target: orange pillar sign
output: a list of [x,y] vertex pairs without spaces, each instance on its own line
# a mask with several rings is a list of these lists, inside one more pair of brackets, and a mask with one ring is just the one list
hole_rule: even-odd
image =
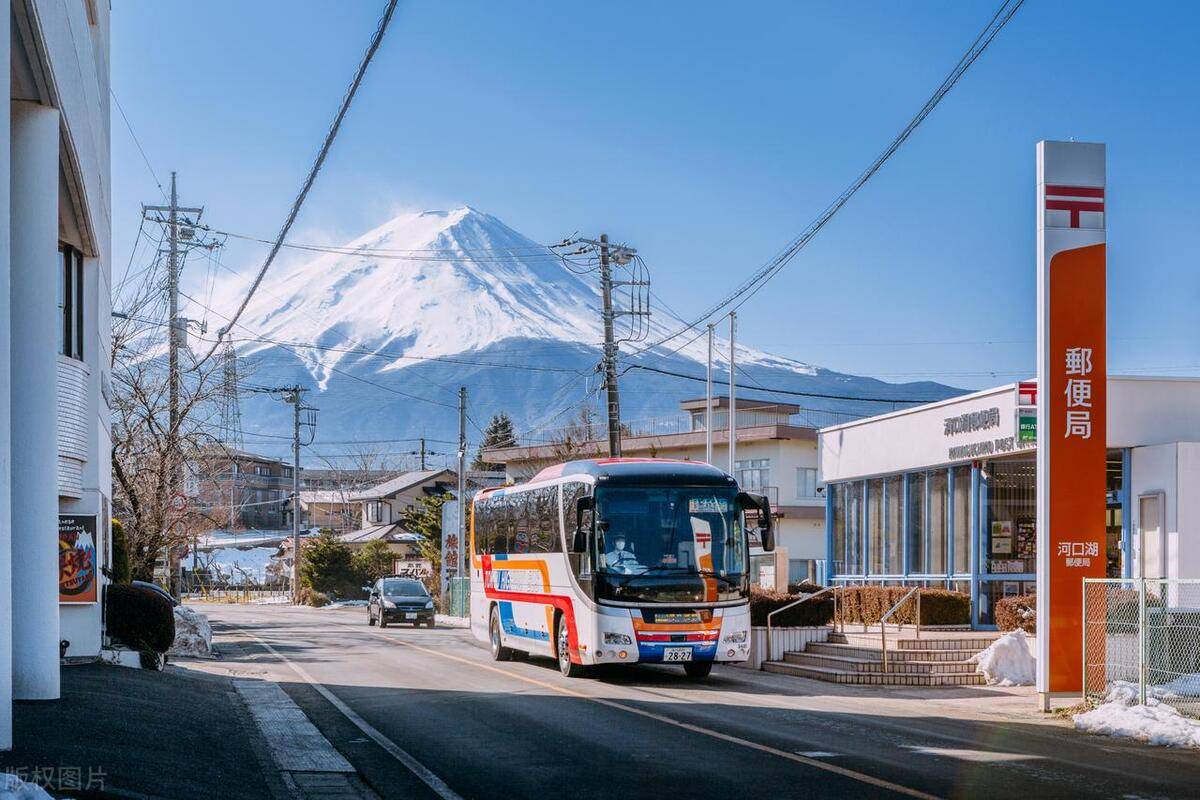
[[1083,578],[1106,576],[1106,312],[1105,145],[1069,142],[1038,143],[1038,273],[1037,592],[1038,691],[1045,704],[1049,693],[1081,691],[1083,683],[1082,594]]

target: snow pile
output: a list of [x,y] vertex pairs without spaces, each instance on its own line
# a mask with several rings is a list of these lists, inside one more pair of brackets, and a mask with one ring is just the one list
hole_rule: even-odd
[[1004,686],[1031,685],[1036,679],[1036,660],[1033,655],[1026,634],[1023,630],[1018,629],[1008,633],[996,640],[983,651],[971,657],[970,661],[977,664],[977,671],[983,673],[989,685]]
[[438,614],[434,616],[436,624],[443,627],[460,628],[470,628],[470,619],[467,617],[460,617]]
[[286,595],[282,594],[271,596],[258,598],[251,601],[252,604],[259,605],[291,605],[291,599]]
[[1146,705],[1137,704],[1138,688],[1134,683],[1116,681],[1102,704],[1090,711],[1074,715],[1075,729],[1089,733],[1134,739],[1155,745],[1200,748],[1200,722],[1186,717],[1158,697],[1166,694],[1161,687],[1147,687]]
[[255,582],[262,583],[267,580],[267,568],[275,559],[280,550],[276,547],[262,546],[243,549],[231,546],[217,548],[207,553],[200,552],[200,562],[203,568],[207,568],[215,577],[226,579],[230,585],[236,586]]
[[184,605],[174,607],[175,621],[175,638],[169,651],[169,655],[194,656],[212,656],[212,629],[206,615],[199,613]]
[[10,773],[0,773],[0,800],[53,800],[50,794],[39,786],[23,781],[15,775]]
[[332,602],[324,606],[324,608],[334,609],[338,608],[357,607],[365,607],[369,604],[367,600],[359,599],[354,600],[345,600]]

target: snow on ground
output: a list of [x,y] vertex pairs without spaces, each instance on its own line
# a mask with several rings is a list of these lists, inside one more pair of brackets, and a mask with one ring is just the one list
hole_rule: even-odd
[[175,621],[175,638],[169,651],[169,655],[194,656],[212,656],[212,629],[207,616],[184,605],[174,607]]
[[983,651],[971,657],[970,661],[977,663],[977,671],[983,673],[988,684],[1002,686],[1031,685],[1036,679],[1036,661],[1024,630],[1017,629],[1008,633],[996,640]]
[[440,614],[435,614],[435,624],[445,627],[464,628],[469,628],[469,618],[463,617],[458,617]]
[[358,599],[354,600],[345,600],[332,602],[327,604],[322,608],[331,609],[353,607],[365,607],[369,604],[367,600]]
[[15,775],[10,773],[0,773],[0,800],[53,800],[52,796],[39,786],[23,781]]
[[[1147,687],[1146,705],[1138,704],[1138,687],[1135,683],[1115,681],[1103,703],[1090,711],[1073,715],[1076,730],[1094,734],[1135,739],[1154,745],[1200,748],[1200,721],[1183,716],[1173,707],[1155,696],[1166,696],[1162,687]],[[1190,675],[1183,678],[1194,678],[1198,676]]]
[[265,582],[267,578],[267,567],[275,558],[279,551],[278,547],[264,546],[245,549],[230,546],[217,548],[199,554],[201,564],[213,572],[229,579],[231,585],[240,585],[249,581]]
[[259,605],[290,605],[291,601],[290,597],[284,594],[258,598],[251,601],[252,604]]

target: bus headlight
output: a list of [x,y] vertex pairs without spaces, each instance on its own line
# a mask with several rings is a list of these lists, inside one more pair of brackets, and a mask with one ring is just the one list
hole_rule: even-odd
[[632,638],[627,634],[605,631],[603,635],[604,644],[609,645],[632,645]]
[[725,643],[745,643],[747,640],[748,632],[745,630],[740,630],[727,635],[721,640]]

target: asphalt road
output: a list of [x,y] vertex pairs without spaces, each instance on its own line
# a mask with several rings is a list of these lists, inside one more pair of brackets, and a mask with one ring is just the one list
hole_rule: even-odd
[[463,629],[368,628],[364,609],[327,610],[206,605],[225,656],[220,668],[275,679],[383,798],[770,798],[915,797],[970,798],[1175,798],[1200,796],[1200,755],[1074,733],[1065,724],[1026,713],[988,711],[995,694],[967,687],[942,690],[956,702],[940,702],[937,695],[847,688],[719,666],[705,683],[688,681],[679,669],[660,667],[617,670],[586,680],[566,680],[548,659],[496,663]]

